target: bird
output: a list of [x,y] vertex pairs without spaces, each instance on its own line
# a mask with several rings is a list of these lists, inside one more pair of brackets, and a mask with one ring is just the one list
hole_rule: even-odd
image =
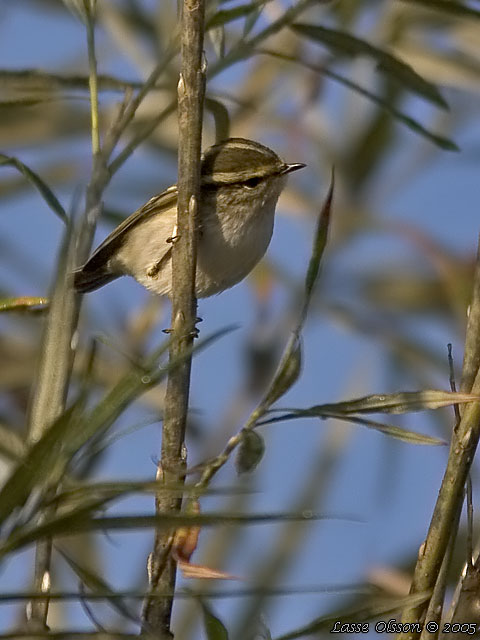
[[[208,148],[202,157],[198,225],[196,284],[196,297],[203,298],[220,293],[244,279],[265,254],[272,236],[276,206],[288,174],[306,166],[302,163],[284,163],[274,151],[258,142],[242,138],[230,138]],[[98,247],[87,261],[73,272],[73,284],[76,292],[85,293],[99,288],[123,275],[132,276],[148,290],[160,295],[172,296],[172,241],[176,233],[177,201],[178,192],[177,185],[173,185],[151,199],[122,222]]]

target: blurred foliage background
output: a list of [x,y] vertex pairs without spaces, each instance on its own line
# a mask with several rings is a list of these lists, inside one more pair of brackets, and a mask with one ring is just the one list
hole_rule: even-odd
[[[301,407],[363,395],[409,389],[449,388],[446,343],[453,343],[455,364],[460,367],[478,232],[478,197],[480,53],[480,6],[449,0],[320,0],[227,2],[209,1],[205,53],[209,65],[203,146],[232,135],[256,139],[274,148],[287,161],[305,162],[309,167],[291,181],[282,199],[271,251],[247,281],[219,298],[201,302],[202,336],[236,323],[241,328],[204,350],[194,361],[191,422],[188,437],[189,467],[218,455],[231,435],[237,432],[265,390],[291,330],[294,301],[303,284],[315,222],[335,166],[336,188],[330,240],[305,333],[303,373],[280,406]],[[392,602],[408,593],[409,574],[427,527],[445,463],[447,450],[402,443],[337,421],[301,420],[262,428],[267,447],[264,458],[254,473],[237,478],[233,464],[227,464],[212,484],[226,494],[204,497],[205,508],[230,513],[320,513],[335,519],[312,523],[279,522],[252,527],[223,526],[203,529],[195,561],[228,571],[245,579],[237,583],[180,581],[174,623],[177,638],[226,638],[213,610],[233,638],[303,637],[302,627],[316,618],[364,608],[374,617],[378,602]],[[42,177],[70,214],[78,218],[91,164],[87,58],[84,23],[75,15],[79,3],[54,0],[21,0],[0,5],[0,165],[0,290],[4,312],[0,317],[0,470],[5,479],[26,448],[28,405],[34,388],[44,320],[63,231],[59,218],[8,158],[15,157]],[[176,179],[177,6],[173,0],[100,0],[96,23],[100,102],[100,131],[105,134],[125,93],[139,89],[159,61],[164,69],[135,114],[116,151],[96,239],[100,241],[116,223]],[[75,339],[76,354],[69,397],[72,402],[83,387],[91,408],[160,342],[168,320],[165,301],[150,297],[136,283],[123,279],[85,298]],[[75,486],[107,480],[153,479],[159,449],[163,388],[160,383],[121,409],[118,418],[79,447],[67,469]],[[91,590],[144,590],[151,532],[138,529],[127,534],[88,532],[59,539],[52,560],[53,591],[74,592],[79,582]],[[50,604],[50,628],[136,633],[140,600],[87,604],[75,600]],[[29,548],[11,551],[0,573],[1,592],[30,591],[33,555]],[[449,409],[394,419],[395,424],[448,440],[454,413]],[[0,620],[4,634],[23,625],[25,602],[0,602]],[[150,494],[116,501],[108,513],[149,513],[154,507]],[[452,565],[452,586],[466,557],[463,532]],[[330,622],[314,627],[315,638],[329,632]],[[21,523],[28,521],[30,501],[22,508]],[[210,597],[192,597],[189,590],[208,592]]]

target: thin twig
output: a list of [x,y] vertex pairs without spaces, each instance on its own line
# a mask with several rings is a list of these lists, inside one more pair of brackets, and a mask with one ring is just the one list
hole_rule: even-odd
[[422,630],[420,640],[433,640],[440,637],[439,633],[442,617],[443,607],[448,580],[448,575],[455,547],[455,543],[458,531],[458,526],[463,506],[462,501],[458,504],[451,536],[441,566],[433,592],[428,605],[425,620],[431,623],[437,623],[437,631],[428,631],[433,627],[431,626],[427,629],[426,625]]
[[140,130],[121,151],[109,165],[109,172],[113,175],[124,163],[132,154],[139,145],[150,136],[160,123],[167,118],[170,114],[174,112],[176,108],[176,102],[173,101],[163,109],[157,116],[147,123]]
[[290,25],[298,16],[312,5],[317,4],[317,0],[300,0],[285,11],[276,19],[262,29],[248,41],[242,40],[223,57],[216,62],[209,71],[209,77],[215,76],[239,61],[247,59],[253,55],[257,46],[264,42],[268,38],[277,33],[286,26]]
[[84,5],[87,18],[86,23],[89,66],[89,84],[91,112],[91,128],[92,152],[94,156],[98,155],[100,151],[100,141],[98,111],[98,96],[97,73],[97,65],[95,51],[95,24],[94,17],[96,6],[96,0],[90,1],[84,0]]
[[[202,122],[205,85],[205,67],[203,56],[204,12],[204,0],[184,0],[181,21],[181,71],[178,87],[179,152],[178,169],[178,202],[177,225],[179,240],[173,245],[172,258],[172,320],[173,338],[170,348],[170,363],[185,356],[180,365],[170,370],[168,377],[162,435],[162,446],[158,477],[167,483],[183,481],[186,468],[186,454],[184,442],[187,417],[191,366],[191,358],[185,354],[190,353],[194,335],[196,312],[195,285],[196,261],[196,221],[200,196],[200,165]],[[173,531],[156,531],[154,547],[149,564],[150,592],[174,590],[176,577],[176,565],[169,552]],[[143,610],[144,629],[153,630],[162,639],[172,638],[170,623],[173,598],[153,599],[148,597]],[[156,506],[157,515],[180,510],[182,501],[177,492],[171,493],[165,491],[157,495]]]
[[[176,52],[172,46],[165,54],[161,61],[159,61],[135,96],[129,102],[122,111],[118,124],[110,133],[108,144],[108,154],[109,156],[117,144],[122,134],[133,119],[140,105],[146,96],[155,86],[158,79],[165,70]],[[128,150],[123,150],[110,166],[111,173],[114,173],[132,153],[135,147]],[[157,119],[155,119],[157,125]]]
[[475,377],[480,366],[480,340],[478,334],[478,329],[480,326],[480,296],[480,236],[479,239],[474,278],[474,289],[472,297],[472,301],[468,313],[468,321],[466,335],[464,357],[462,371],[461,390],[467,392],[471,390]]
[[473,495],[471,475],[469,474],[467,479],[466,488],[467,522],[467,528],[466,551],[467,556],[466,560],[467,566],[469,571],[473,570],[473,521],[474,517],[473,502]]

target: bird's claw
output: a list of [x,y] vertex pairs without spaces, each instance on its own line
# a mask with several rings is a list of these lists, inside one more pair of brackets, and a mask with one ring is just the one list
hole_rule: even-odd
[[[192,338],[194,339],[199,337],[199,329],[196,327],[188,333],[186,337]],[[166,329],[162,329],[162,332],[168,335],[174,333],[174,329],[170,328],[164,328]]]

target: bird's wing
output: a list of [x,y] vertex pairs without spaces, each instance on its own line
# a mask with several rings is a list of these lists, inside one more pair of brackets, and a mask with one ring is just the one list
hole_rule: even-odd
[[177,186],[173,185],[161,193],[153,197],[146,203],[127,218],[118,226],[112,232],[96,249],[89,259],[82,268],[83,271],[94,271],[106,265],[106,264],[113,254],[123,243],[127,235],[128,231],[138,224],[146,220],[155,215],[160,215],[173,206],[177,199]]

